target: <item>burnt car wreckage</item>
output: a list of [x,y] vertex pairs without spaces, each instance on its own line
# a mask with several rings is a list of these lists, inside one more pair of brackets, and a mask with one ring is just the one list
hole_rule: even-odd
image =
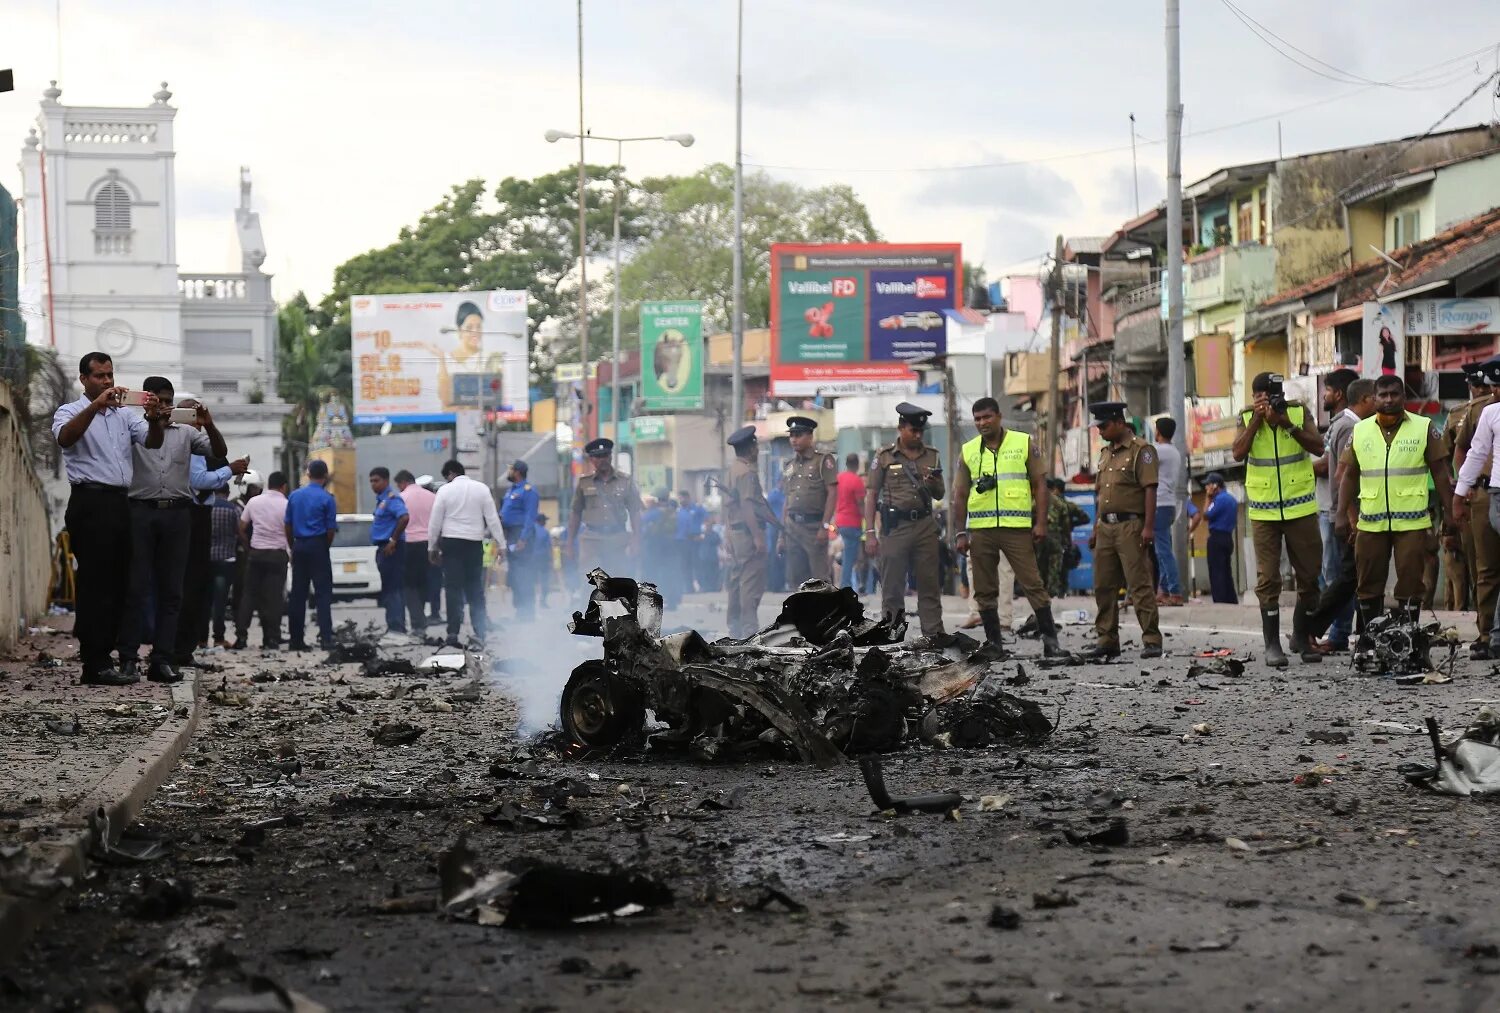
[[[905,644],[905,616],[868,619],[854,591],[811,579],[786,598],[777,620],[751,637],[708,642],[694,630],[662,635],[662,598],[653,585],[595,570],[587,576],[594,588],[585,612],[574,612],[570,633],[603,638],[603,658],[578,665],[564,688],[561,704],[562,730],[578,751],[679,750],[705,760],[734,758],[760,751],[794,752],[804,761],[827,767],[843,761],[845,755],[892,751],[916,739],[938,747],[978,748],[1002,742],[1035,743],[1050,735],[1055,725],[1036,703],[1009,694],[996,664],[1004,655],[961,634],[940,645],[925,638]],[[657,719],[648,734],[647,710]]]

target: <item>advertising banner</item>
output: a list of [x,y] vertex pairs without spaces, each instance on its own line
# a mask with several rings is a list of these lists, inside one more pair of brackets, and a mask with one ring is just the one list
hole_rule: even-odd
[[1405,333],[1409,335],[1456,335],[1500,333],[1500,297],[1477,297],[1475,298],[1412,299],[1402,302],[1406,312]]
[[1360,373],[1363,377],[1373,379],[1383,375],[1404,376],[1405,346],[1404,307],[1400,303],[1384,304],[1376,302],[1366,302],[1362,304],[1363,320],[1361,363]]
[[962,306],[962,260],[960,244],[773,244],[771,252],[771,382],[773,395],[800,397],[845,394],[912,393],[917,379],[905,362],[946,352],[946,317],[942,310]]
[[704,355],[702,317],[702,303],[693,301],[648,301],[641,305],[642,394],[646,411],[700,410],[703,406],[703,375]]
[[452,423],[461,408],[493,413],[501,422],[529,420],[527,292],[521,291],[354,295],[351,300],[354,395],[354,423]]

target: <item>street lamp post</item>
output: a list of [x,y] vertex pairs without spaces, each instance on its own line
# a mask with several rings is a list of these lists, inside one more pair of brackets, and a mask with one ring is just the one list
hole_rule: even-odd
[[[613,256],[614,286],[612,316],[611,431],[615,440],[619,442],[620,390],[619,377],[621,349],[621,294],[620,290],[621,250],[620,221],[624,143],[643,141],[670,141],[689,148],[694,142],[693,134],[685,134],[633,137],[609,137],[601,135],[588,134],[586,139],[611,141],[617,144],[613,209]],[[576,138],[580,135],[556,130],[549,130],[543,135],[550,144],[559,140]],[[586,382],[587,367],[585,362],[584,369]]]

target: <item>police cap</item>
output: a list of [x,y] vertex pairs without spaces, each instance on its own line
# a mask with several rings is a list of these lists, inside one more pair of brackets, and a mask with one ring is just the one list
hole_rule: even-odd
[[933,413],[928,410],[908,402],[902,402],[896,406],[896,412],[900,418],[901,423],[908,425],[916,429],[921,429],[925,427],[928,419]]
[[1481,382],[1493,386],[1500,386],[1500,357],[1495,357],[1481,363],[1476,375],[1482,378]]
[[1125,402],[1102,402],[1089,405],[1089,411],[1094,417],[1096,426],[1112,421],[1124,421],[1125,417],[1126,406]]
[[728,445],[737,449],[756,443],[756,431],[754,426],[748,425],[735,431],[726,441]]
[[794,416],[787,419],[787,423],[789,434],[794,435],[813,432],[817,429],[817,424],[815,420],[807,417],[799,416]]
[[605,458],[610,456],[614,445],[612,440],[605,438],[598,438],[586,444],[584,451],[587,456],[598,458]]
[[1226,485],[1225,479],[1222,473],[1215,471],[1207,474],[1203,479],[1203,484],[1206,486],[1212,484],[1216,484],[1222,487]]

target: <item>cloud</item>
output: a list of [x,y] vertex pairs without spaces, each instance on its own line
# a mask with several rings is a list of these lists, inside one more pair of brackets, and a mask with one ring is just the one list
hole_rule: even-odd
[[1031,259],[1039,261],[1043,255],[1050,251],[1055,241],[1054,237],[1035,223],[1012,216],[1000,216],[990,220],[985,230],[983,249],[983,263],[995,271]]
[[1138,206],[1140,212],[1145,212],[1161,201],[1165,195],[1165,182],[1154,166],[1149,164],[1140,166],[1138,173],[1129,166],[1117,166],[1108,171],[1100,181],[1100,194],[1099,209],[1104,215],[1131,218],[1137,214],[1137,185],[1139,196]]
[[[928,204],[1006,209],[1034,213],[1055,213],[1064,211],[1078,199],[1078,191],[1071,181],[1051,169],[1037,165],[1012,165],[981,169],[955,170],[932,173],[930,180],[914,194],[914,200]],[[976,161],[988,163],[1006,161],[1003,156],[986,153]]]

